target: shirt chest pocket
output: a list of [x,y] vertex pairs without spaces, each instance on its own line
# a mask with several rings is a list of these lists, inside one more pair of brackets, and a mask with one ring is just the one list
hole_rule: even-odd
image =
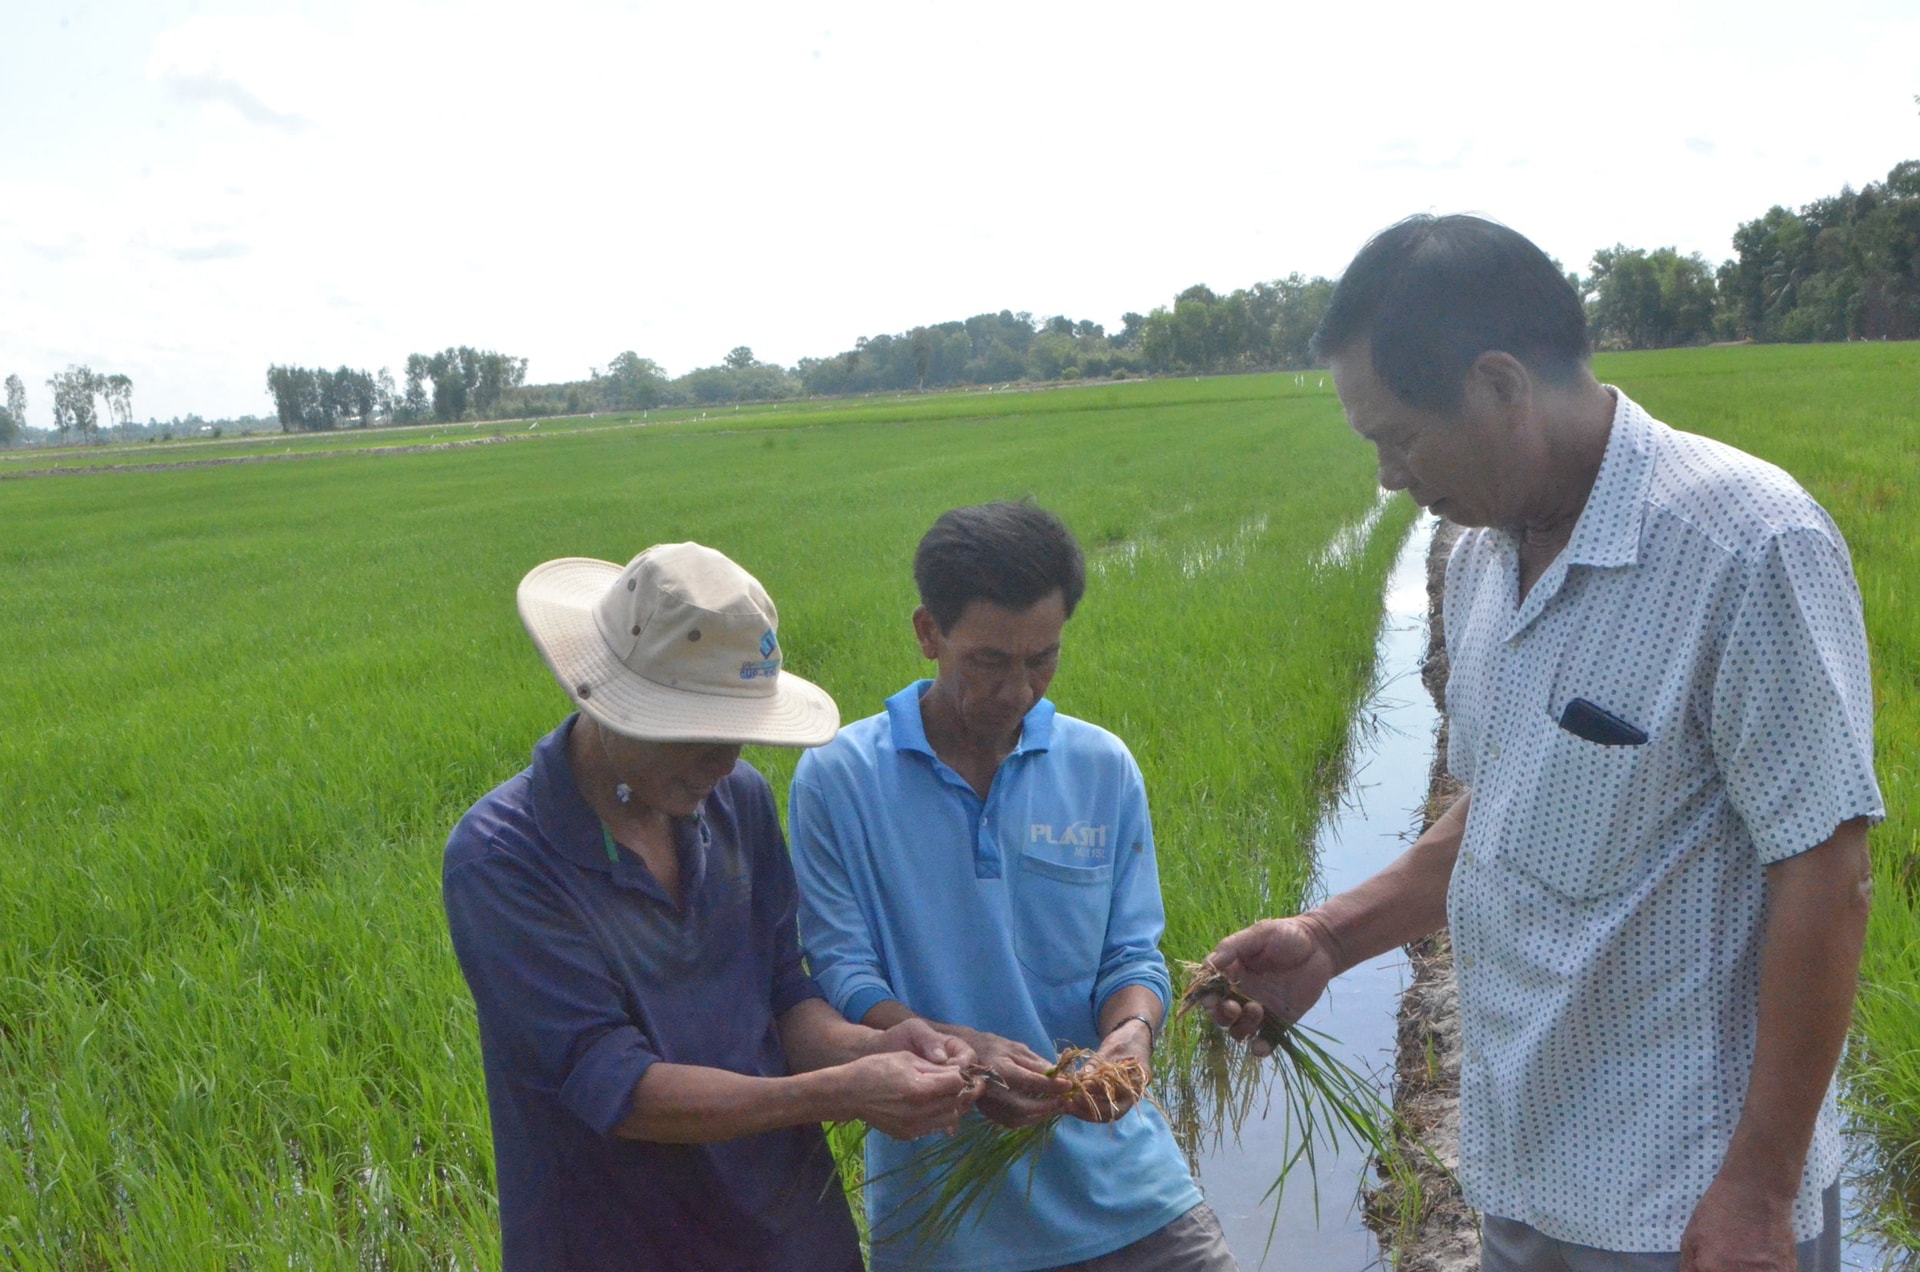
[[1037,979],[1049,985],[1064,985],[1093,980],[1097,973],[1105,941],[1112,891],[1113,865],[1071,866],[1031,853],[1019,853],[1013,905],[1015,951],[1022,965]]
[[1654,745],[1605,745],[1554,727],[1537,750],[1537,769],[1524,798],[1525,812],[1515,820],[1501,851],[1506,863],[1564,895],[1579,900],[1595,899],[1630,887],[1651,857],[1657,814],[1647,804],[1644,780]]

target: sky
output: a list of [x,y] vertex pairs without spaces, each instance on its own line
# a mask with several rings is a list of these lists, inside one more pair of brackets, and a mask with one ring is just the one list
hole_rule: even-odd
[[1576,271],[1613,243],[1726,257],[1738,222],[1874,180],[1920,151],[1920,5],[1910,0],[1615,0],[1597,7],[1524,2],[1000,3],[705,3],[146,0],[0,0],[0,372],[26,381],[29,425],[51,425],[49,377],[72,363],[133,378],[135,419],[269,414],[269,363],[401,369],[407,355],[462,343],[528,358],[530,383],[580,379],[629,348],[678,375],[743,345],[784,365],[850,348],[856,338],[1005,308],[1117,325],[1199,281],[1223,292],[1294,272],[1335,276],[1372,232],[1412,212],[1481,212],[1515,226]]

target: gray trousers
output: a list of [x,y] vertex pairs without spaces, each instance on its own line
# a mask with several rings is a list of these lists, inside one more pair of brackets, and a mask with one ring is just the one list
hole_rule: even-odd
[[[1489,1215],[1482,1218],[1481,1272],[1677,1272],[1681,1261],[1678,1253],[1631,1253],[1607,1251],[1554,1240],[1525,1224]],[[1840,1272],[1841,1225],[1838,1182],[1823,1193],[1824,1228],[1820,1236],[1800,1243],[1797,1247],[1799,1272]]]
[[1227,1245],[1216,1216],[1204,1202],[1160,1230],[1118,1250],[1085,1261],[1050,1270],[1054,1272],[1238,1272],[1238,1266]]

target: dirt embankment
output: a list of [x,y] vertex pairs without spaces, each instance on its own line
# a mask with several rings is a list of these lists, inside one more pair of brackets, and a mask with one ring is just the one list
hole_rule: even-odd
[[109,473],[148,472],[261,463],[273,463],[345,456],[391,456],[439,451],[527,439],[529,433],[499,434],[441,442],[384,446],[374,445],[228,456],[207,456],[184,460],[93,464],[20,469],[12,471],[0,470],[0,480],[77,476],[94,476]]
[[[1402,998],[1397,1026],[1395,1106],[1407,1125],[1452,1171],[1458,1164],[1460,1029],[1458,998],[1450,946],[1444,931],[1408,949],[1414,977]],[[1423,1170],[1423,1213],[1417,1233],[1393,1246],[1394,1265],[1401,1272],[1471,1272],[1479,1266],[1478,1219],[1445,1171],[1429,1166]],[[1447,675],[1442,606],[1445,563],[1460,528],[1443,520],[1436,529],[1428,559],[1430,636],[1421,679],[1443,714],[1423,818],[1423,829],[1439,818],[1457,797],[1459,788],[1446,770],[1446,728],[1444,693]],[[1398,1201],[1386,1187],[1368,1197],[1368,1213],[1381,1217],[1380,1231],[1390,1231]]]

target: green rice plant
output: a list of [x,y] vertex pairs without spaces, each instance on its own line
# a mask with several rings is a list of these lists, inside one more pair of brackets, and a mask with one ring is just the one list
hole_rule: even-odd
[[[1305,1166],[1318,1215],[1320,1195],[1316,1164],[1318,1150],[1338,1151],[1343,1143],[1364,1152],[1387,1178],[1397,1207],[1393,1225],[1402,1238],[1412,1235],[1418,1224],[1425,1204],[1420,1172],[1408,1145],[1416,1146],[1427,1163],[1450,1173],[1404,1121],[1370,1075],[1358,1071],[1329,1050],[1330,1037],[1299,1023],[1285,1021],[1269,1013],[1264,1016],[1255,1036],[1270,1049],[1269,1091],[1279,1089],[1284,1142],[1290,1146],[1266,1195],[1274,1201],[1277,1221],[1278,1203],[1295,1168]],[[1178,1011],[1189,1018],[1212,998],[1248,1004],[1249,998],[1209,961],[1182,963],[1187,979]]]
[[[999,1192],[1020,1165],[1026,1163],[1030,1188],[1032,1170],[1070,1104],[1084,1100],[1097,1108],[1130,1107],[1150,1096],[1146,1070],[1133,1058],[1115,1062],[1085,1048],[1067,1047],[1046,1072],[1071,1084],[1059,1111],[1039,1122],[1016,1128],[1006,1127],[976,1113],[965,1118],[960,1128],[891,1173],[907,1173],[918,1186],[904,1196],[895,1214],[913,1217],[897,1224],[890,1215],[886,1231],[876,1239],[883,1242],[905,1241],[920,1248],[938,1248],[954,1238]],[[973,1083],[1001,1081],[991,1069],[975,1065],[968,1075]]]

